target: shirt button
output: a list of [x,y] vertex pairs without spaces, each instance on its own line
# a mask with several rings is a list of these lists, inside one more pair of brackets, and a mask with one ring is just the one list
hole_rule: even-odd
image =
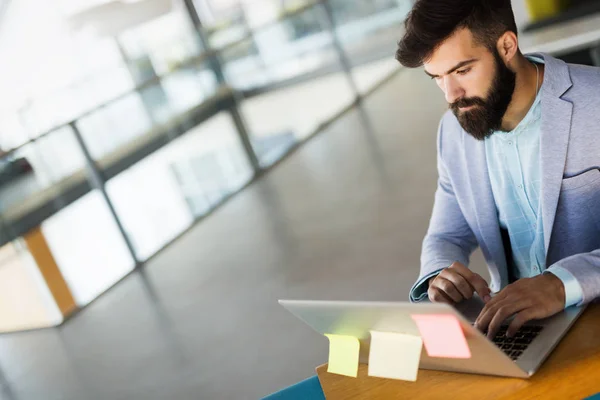
[[508,144],[511,145],[514,143],[511,141],[509,141]]
[[520,189],[523,189],[523,185],[518,185],[519,190]]

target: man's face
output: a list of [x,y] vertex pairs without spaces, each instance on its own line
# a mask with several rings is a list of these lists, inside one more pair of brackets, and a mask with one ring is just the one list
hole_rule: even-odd
[[505,64],[496,51],[490,52],[486,47],[476,44],[471,33],[468,29],[460,29],[444,42],[436,49],[431,58],[424,64],[425,72],[433,78],[444,93],[450,107],[464,130],[478,140],[483,140],[501,127],[502,119],[511,101],[515,87],[516,75]]

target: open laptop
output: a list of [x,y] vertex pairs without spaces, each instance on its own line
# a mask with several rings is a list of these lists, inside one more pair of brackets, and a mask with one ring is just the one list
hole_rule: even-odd
[[479,297],[474,298],[454,306],[439,303],[379,302],[325,301],[279,300],[280,304],[321,334],[336,334],[356,337],[361,341],[360,362],[367,364],[370,344],[370,330],[420,335],[417,327],[410,314],[451,314],[456,316],[460,323],[471,351],[471,358],[467,359],[433,358],[428,356],[426,351],[422,350],[419,368],[425,369],[502,376],[527,378],[533,375],[584,310],[586,307],[570,307],[555,316],[542,320],[533,321],[523,326],[513,338],[507,338],[505,334],[508,325],[503,326],[493,340],[489,340],[485,335],[475,328],[473,324],[484,305]]

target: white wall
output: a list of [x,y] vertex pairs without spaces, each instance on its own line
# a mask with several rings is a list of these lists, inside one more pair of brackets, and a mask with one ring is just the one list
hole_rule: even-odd
[[526,0],[512,0],[512,5],[515,18],[518,29],[520,30],[529,22],[530,18],[528,13],[526,4]]

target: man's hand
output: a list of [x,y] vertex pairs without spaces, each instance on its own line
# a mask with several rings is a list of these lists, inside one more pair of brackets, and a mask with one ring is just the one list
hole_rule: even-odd
[[490,299],[491,292],[487,283],[481,276],[471,271],[464,265],[458,262],[456,262],[444,270],[434,278],[430,279],[429,283],[428,296],[432,302],[441,302],[451,304],[459,303],[463,300],[472,298],[475,291],[487,304]]
[[523,278],[509,285],[500,292],[489,302],[484,307],[475,323],[475,327],[487,333],[488,338],[492,339],[504,321],[511,316],[515,315],[507,330],[507,336],[512,337],[527,321],[549,317],[563,310],[565,305],[565,292],[563,282],[551,272],[531,278]]

